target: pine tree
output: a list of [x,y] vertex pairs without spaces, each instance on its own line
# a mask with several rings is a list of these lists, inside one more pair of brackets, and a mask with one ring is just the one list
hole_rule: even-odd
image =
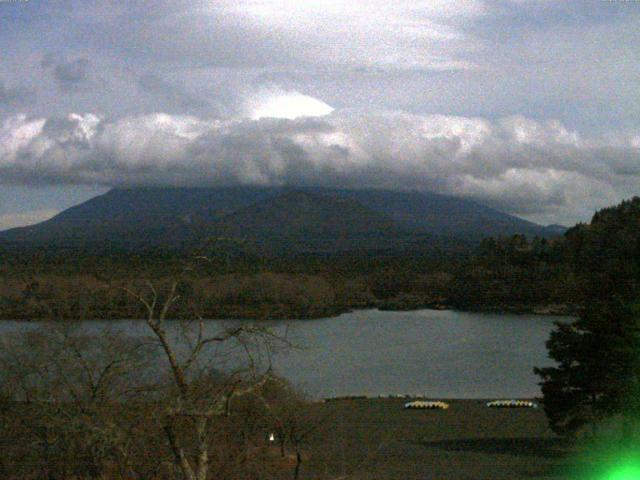
[[624,303],[613,300],[609,302],[595,303],[584,309],[579,319],[569,324],[558,322],[547,343],[549,356],[559,364],[555,367],[534,369],[541,376],[545,410],[552,429],[559,434],[573,433],[589,423],[595,434],[598,419],[615,414],[622,414],[633,419],[640,411],[637,404],[638,361],[640,356],[640,332],[637,315]]
[[580,285],[583,306],[579,318],[570,324],[557,324],[547,343],[549,356],[557,362],[557,367],[536,368],[535,372],[540,375],[545,409],[551,428],[558,433],[565,434],[574,432],[590,423],[595,434],[598,419],[614,415],[623,415],[628,437],[632,436],[636,420],[640,414],[640,197],[596,213],[590,225],[580,225],[567,233],[567,249]]

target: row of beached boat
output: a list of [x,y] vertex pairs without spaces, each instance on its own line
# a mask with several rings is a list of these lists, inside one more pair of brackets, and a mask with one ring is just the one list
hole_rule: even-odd
[[492,408],[537,408],[537,406],[534,402],[522,400],[496,400],[487,403],[486,406]]
[[[496,400],[487,402],[486,406],[490,408],[537,408],[537,404],[531,401],[510,399],[511,400]],[[449,408],[449,404],[443,401],[433,401],[417,399],[404,404],[404,409],[434,409],[445,410]],[[327,402],[345,400],[363,400],[376,398],[381,399],[385,398],[390,399],[407,399],[412,397],[410,395],[406,395],[392,394],[392,395],[373,397],[368,397],[364,395],[356,395],[326,398],[320,401]]]
[[[496,400],[486,403],[486,406],[490,408],[537,408],[537,406],[534,402],[522,400]],[[442,401],[434,401],[416,400],[407,403],[404,405],[405,409],[432,409],[445,410],[449,408],[449,404]]]

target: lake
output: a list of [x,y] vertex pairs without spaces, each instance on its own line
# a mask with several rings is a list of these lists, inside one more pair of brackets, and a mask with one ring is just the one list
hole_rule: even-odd
[[[403,394],[422,395],[432,398],[490,398],[531,397],[540,395],[537,376],[532,371],[534,366],[546,366],[554,364],[547,356],[545,344],[555,320],[570,321],[570,317],[474,313],[453,311],[427,310],[399,312],[362,310],[327,319],[273,322],[275,329],[287,328],[289,338],[298,348],[285,354],[275,354],[273,361],[276,372],[286,377],[315,397]],[[90,321],[83,324],[83,329],[98,333],[110,328],[124,331],[132,335],[148,334],[144,321]],[[0,333],[36,328],[39,323],[0,322]],[[220,323],[215,321],[208,321],[211,328]]]

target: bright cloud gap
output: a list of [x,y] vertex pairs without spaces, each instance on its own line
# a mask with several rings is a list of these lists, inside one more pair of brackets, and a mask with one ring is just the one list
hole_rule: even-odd
[[331,106],[313,97],[296,92],[267,91],[245,102],[245,109],[251,119],[258,120],[264,118],[273,118],[288,119],[292,120],[303,117],[312,117],[328,115],[334,110]]

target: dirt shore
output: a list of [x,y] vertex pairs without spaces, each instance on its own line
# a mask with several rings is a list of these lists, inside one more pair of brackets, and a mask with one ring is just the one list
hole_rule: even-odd
[[404,410],[404,399],[359,399],[333,401],[317,405],[327,419],[309,447],[309,455],[300,478],[315,478],[319,473],[324,477],[358,479],[435,479],[448,480],[463,479],[486,480],[515,479],[554,479],[563,478],[556,470],[562,464],[566,449],[562,441],[549,430],[542,408],[530,409],[494,409],[486,407],[484,400],[446,400],[451,406],[446,410]]

